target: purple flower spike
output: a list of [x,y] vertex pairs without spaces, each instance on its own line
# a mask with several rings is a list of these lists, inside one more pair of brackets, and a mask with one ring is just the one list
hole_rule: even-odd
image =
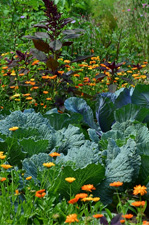
[[20,18],[25,18],[25,16],[21,16]]
[[131,9],[127,9],[127,11],[131,11]]

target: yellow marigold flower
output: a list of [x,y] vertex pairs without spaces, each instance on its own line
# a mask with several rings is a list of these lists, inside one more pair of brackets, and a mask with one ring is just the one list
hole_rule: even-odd
[[6,155],[1,155],[0,153],[0,158],[1,160],[6,158]]
[[60,154],[56,152],[52,152],[54,153],[49,154],[49,156],[54,157],[60,156]]
[[139,185],[138,185],[134,187],[133,194],[136,195],[140,194],[143,195],[147,193],[146,188],[147,190],[147,187]]
[[19,129],[19,127],[13,127],[8,129],[11,131],[15,131]]
[[48,168],[53,167],[51,166],[55,166],[55,164],[51,162],[47,162],[49,163],[43,163],[43,167],[44,166]]
[[95,197],[91,200],[95,202],[96,202],[100,200],[100,198],[99,197]]
[[1,167],[5,169],[9,169],[13,167],[12,166],[8,164],[2,164]]
[[64,60],[64,63],[70,63],[70,60]]
[[110,186],[114,187],[118,187],[123,185],[123,182],[118,181],[116,182],[110,183]]
[[32,176],[28,176],[30,177],[26,177],[26,180],[31,180],[32,178]]
[[71,214],[67,216],[65,222],[66,223],[72,224],[70,223],[74,222],[79,222],[79,220],[77,218],[77,214]]
[[9,75],[15,76],[16,74],[14,70],[13,70],[11,74]]
[[2,182],[6,180],[6,178],[4,177],[0,177],[0,181]]
[[132,71],[128,70],[127,73],[134,73]]
[[92,190],[96,190],[96,189],[93,184],[86,184],[88,185],[83,185],[81,188],[82,190],[92,192]]
[[4,152],[2,151],[0,151],[0,155],[3,155]]
[[137,207],[141,206],[145,206],[145,201],[134,201],[136,202],[132,202],[131,205]]
[[68,177],[64,179],[66,180],[65,181],[69,182],[70,183],[74,182],[76,179],[77,178],[72,177]]
[[88,201],[93,201],[93,198],[91,197],[86,197],[82,199],[80,200],[85,202]]

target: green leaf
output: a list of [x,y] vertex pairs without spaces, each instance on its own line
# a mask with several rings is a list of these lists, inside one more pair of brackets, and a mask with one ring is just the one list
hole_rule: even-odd
[[149,85],[138,84],[135,88],[133,93],[132,96],[132,103],[135,104],[139,105],[143,107],[149,108]]
[[113,102],[108,97],[104,97],[100,96],[99,95],[98,106],[96,113],[96,116],[98,123],[101,128],[102,131],[105,132],[111,129],[111,127],[114,121],[114,114],[115,106]]
[[72,169],[71,166],[64,166],[61,172],[57,178],[55,179],[53,189],[54,192],[61,193],[62,196],[69,197],[70,184],[64,180],[66,179],[65,178],[70,177],[74,177],[77,179],[71,184],[71,188],[73,195],[74,195],[80,192],[81,191],[81,187],[86,184],[93,184],[96,188],[97,183],[100,183],[104,178],[104,171],[105,173],[104,167],[99,164],[95,165],[96,164],[90,164],[83,168],[75,170]]
[[65,100],[64,104],[65,106],[68,111],[71,111],[75,113],[80,113],[83,117],[84,122],[90,126],[92,128],[99,132],[100,132],[100,128],[98,126],[94,121],[93,113],[91,108],[87,104],[85,100],[81,98],[73,97],[71,97],[66,100]]
[[[0,142],[0,149],[2,149],[2,147],[3,146],[5,145],[5,150],[7,153],[7,161],[11,164],[9,165],[15,166],[17,165],[20,169],[22,165],[22,162],[21,161],[26,157],[26,153],[21,150],[23,150],[20,144],[17,140],[17,139],[9,137],[8,136],[5,140],[5,143],[4,142]],[[3,145],[1,146],[1,143]]]
[[137,120],[141,122],[142,122],[149,113],[149,109],[141,107],[141,106],[133,104],[129,104],[122,107],[123,108],[118,109],[114,112],[114,116],[115,120],[121,123],[126,121],[128,120],[132,121]]
[[32,138],[25,138],[21,140],[20,143],[23,148],[24,151],[27,152],[27,156],[30,157],[35,154],[37,154],[41,152],[42,153],[43,151],[43,153],[47,152],[49,144],[48,140],[38,140],[36,141]]

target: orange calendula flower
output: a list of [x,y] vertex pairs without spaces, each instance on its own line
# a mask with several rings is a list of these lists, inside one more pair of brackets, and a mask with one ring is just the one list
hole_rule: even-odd
[[143,224],[141,225],[149,225],[149,221],[143,221]]
[[46,162],[48,163],[43,163],[43,166],[49,168],[53,166],[54,166],[56,165],[52,162]]
[[0,177],[0,181],[2,182],[6,180],[6,178],[4,177]]
[[89,195],[86,193],[78,193],[80,194],[76,194],[75,197],[76,198],[80,199],[85,198]]
[[28,176],[30,177],[26,177],[26,180],[31,180],[32,178],[32,176]]
[[121,216],[126,219],[130,219],[134,216],[131,214],[125,214],[127,215],[123,215]]
[[54,157],[56,157],[62,155],[56,152],[52,152],[54,153],[49,154],[49,156]]
[[68,201],[69,204],[73,204],[77,202],[79,199],[75,197],[75,198],[72,199]]
[[93,217],[98,219],[99,218],[103,217],[103,214],[96,214],[94,215],[93,216]]
[[146,192],[147,187],[139,185],[138,185],[134,187],[133,194],[136,195],[141,194],[141,196],[147,193],[147,190]]
[[66,182],[71,183],[75,181],[76,179],[73,177],[68,177],[64,179],[66,180],[64,181],[68,181]]
[[1,167],[5,169],[9,169],[13,167],[12,166],[7,164],[2,164]]
[[114,187],[118,187],[123,185],[123,182],[118,181],[116,182],[110,183],[110,186]]
[[79,222],[79,220],[77,218],[77,214],[71,214],[67,216],[65,222],[66,223],[72,224],[70,223],[74,222]]
[[134,201],[136,202],[132,202],[131,205],[137,207],[141,206],[145,206],[145,201]]
[[50,101],[51,100],[53,99],[51,98],[46,98],[46,100]]
[[15,190],[15,195],[19,195],[19,190],[17,190],[19,189]]
[[85,185],[81,187],[82,190],[92,192],[92,190],[96,190],[97,189],[93,186],[95,185],[89,184],[87,185]]
[[40,189],[42,190],[36,191],[35,196],[39,198],[43,198],[46,194],[45,189]]
[[8,129],[11,131],[15,131],[19,129],[19,127],[13,127]]
[[48,94],[48,91],[43,91],[44,94]]
[[35,60],[32,64],[32,65],[36,65],[39,61],[40,60]]
[[121,224],[125,223],[125,220],[120,220],[120,223],[123,223]]

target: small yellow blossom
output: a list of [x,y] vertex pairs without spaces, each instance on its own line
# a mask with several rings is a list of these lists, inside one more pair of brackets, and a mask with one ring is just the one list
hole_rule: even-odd
[[8,129],[11,131],[15,131],[19,129],[19,127],[13,127]]
[[70,183],[74,182],[76,179],[77,178],[72,177],[68,177],[64,179],[66,180],[65,181],[69,182]]
[[12,166],[8,164],[2,164],[1,167],[5,169],[9,169],[13,167]]
[[31,180],[32,178],[32,176],[28,176],[30,177],[26,177],[26,180]]
[[53,167],[51,166],[55,166],[55,164],[51,162],[47,162],[49,163],[43,163],[43,167],[44,166],[48,168]]

